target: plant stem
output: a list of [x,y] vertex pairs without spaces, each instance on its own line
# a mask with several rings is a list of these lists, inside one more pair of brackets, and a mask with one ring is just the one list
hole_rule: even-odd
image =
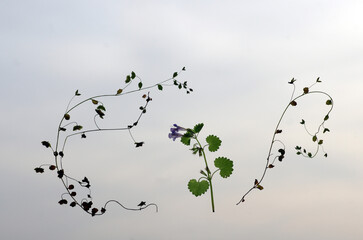
[[202,146],[196,136],[195,139],[197,142],[199,146],[202,150],[203,157],[205,162],[207,173],[207,178],[209,182],[210,186],[211,198],[212,212],[215,212],[214,199],[212,183],[212,176],[210,171],[208,165],[206,158],[206,155],[204,150]]

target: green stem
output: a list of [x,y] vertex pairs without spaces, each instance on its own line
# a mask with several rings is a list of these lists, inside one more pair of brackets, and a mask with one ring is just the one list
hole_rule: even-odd
[[202,152],[206,167],[207,171],[207,178],[210,185],[211,198],[212,212],[215,212],[214,199],[213,191],[212,180],[212,176],[209,168],[208,165],[206,158],[206,155],[204,150],[201,144],[197,138],[196,136],[195,139],[197,142],[199,146],[202,150]]

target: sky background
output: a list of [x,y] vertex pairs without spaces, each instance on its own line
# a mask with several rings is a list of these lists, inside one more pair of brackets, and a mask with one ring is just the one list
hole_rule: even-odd
[[[0,231],[3,239],[134,239],[277,239],[315,240],[361,239],[363,212],[362,112],[361,108],[363,61],[363,1],[344,0],[208,1],[41,1],[1,0],[0,5],[0,99],[2,104],[0,146],[1,153],[0,198]],[[33,169],[43,163],[52,163],[54,157],[40,143],[45,140],[55,143],[58,124],[71,97],[77,89],[83,94],[79,99],[105,93],[114,93],[124,85],[125,76],[134,70],[142,79],[145,86],[167,79],[185,65],[186,69],[178,79],[187,82],[194,92],[188,95],[173,87],[165,87],[164,91],[150,90],[153,100],[133,134],[136,139],[146,143],[142,148],[135,148],[127,132],[90,133],[85,141],[75,137],[68,142],[64,165],[67,172],[80,179],[87,175],[91,182],[95,206],[101,206],[109,199],[116,199],[129,207],[135,207],[141,201],[158,203],[159,213],[151,207],[143,211],[127,211],[110,204],[105,215],[93,218],[79,209],[57,204],[64,189],[53,171],[37,175]],[[314,88],[328,92],[334,99],[335,107],[326,126],[332,131],[324,136],[324,146],[329,155],[327,159],[320,153],[314,160],[296,156],[294,149],[295,145],[311,146],[311,140],[299,123],[303,117],[312,129],[328,110],[323,96],[307,98],[289,111],[282,123],[280,139],[286,144],[286,157],[265,178],[263,191],[254,191],[241,206],[236,203],[262,173],[275,126],[291,96],[292,88],[287,82],[293,77],[297,79],[297,94],[320,78],[323,82]],[[234,161],[234,171],[230,179],[214,178],[216,213],[211,213],[209,192],[197,199],[187,189],[188,179],[197,178],[204,161],[190,153],[182,143],[172,141],[166,137],[173,123],[190,128],[202,121],[205,125],[200,138],[215,134],[223,140],[218,153],[206,153],[211,163],[215,157],[226,156]],[[108,114],[101,126],[112,127],[128,125],[134,121],[143,102],[140,92],[128,96],[104,99]],[[80,123],[91,124],[93,105],[87,104],[72,116]]]

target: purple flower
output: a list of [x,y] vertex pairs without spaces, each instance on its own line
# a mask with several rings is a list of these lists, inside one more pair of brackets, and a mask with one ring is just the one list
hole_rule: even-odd
[[175,140],[175,139],[183,136],[184,135],[178,132],[181,131],[186,131],[186,129],[177,125],[178,124],[173,124],[174,128],[170,128],[171,134],[170,132],[168,136],[171,140],[172,138],[174,142]]

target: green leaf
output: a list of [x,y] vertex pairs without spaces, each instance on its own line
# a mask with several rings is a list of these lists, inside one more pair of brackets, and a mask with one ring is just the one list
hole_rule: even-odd
[[177,77],[178,75],[178,73],[176,72],[173,73],[173,78]]
[[262,186],[258,184],[256,186],[259,190],[263,190],[264,189],[263,186]]
[[226,178],[230,176],[232,174],[233,170],[233,163],[230,159],[223,157],[219,157],[215,159],[214,164],[216,167],[220,169],[220,173],[221,177]]
[[295,101],[293,101],[289,103],[293,106],[296,106],[297,104],[297,102]]
[[100,105],[96,108],[103,111],[106,111],[105,107],[102,105]]
[[131,74],[131,79],[134,79],[136,76],[135,72],[132,71]]
[[324,121],[327,121],[329,119],[329,115],[327,115],[324,117]]
[[204,180],[203,180],[199,182],[195,179],[191,179],[188,184],[188,188],[191,193],[197,197],[203,194],[208,191],[209,185],[208,181]]
[[200,123],[195,125],[193,130],[194,130],[195,133],[199,133],[202,129],[204,125],[203,123]]
[[131,80],[131,79],[130,75],[127,75],[125,82],[125,83],[129,83]]
[[159,84],[157,86],[160,91],[164,90],[163,89],[163,86]]
[[139,89],[141,89],[143,85],[142,82],[139,82],[138,85]]
[[118,95],[122,93],[123,89],[118,89],[116,95]]
[[323,140],[319,140],[318,144],[321,145],[323,144]]
[[80,125],[76,125],[73,127],[73,131],[81,130],[83,127]]
[[327,100],[326,103],[326,105],[332,105],[332,101],[331,100]]
[[93,104],[97,105],[98,103],[98,101],[93,99],[91,99]]
[[301,150],[301,146],[296,146],[295,149],[297,150]]
[[309,152],[308,155],[308,157],[312,158],[310,157],[312,157],[312,153]]
[[208,148],[210,152],[214,152],[218,150],[220,146],[222,141],[216,136],[212,135],[210,135],[206,138],[206,142],[210,145],[209,146]]
[[181,138],[181,142],[186,145],[188,145],[186,146],[190,145],[191,140],[190,137],[187,137],[183,135]]
[[315,134],[312,139],[313,142],[316,142],[317,140],[317,136]]

